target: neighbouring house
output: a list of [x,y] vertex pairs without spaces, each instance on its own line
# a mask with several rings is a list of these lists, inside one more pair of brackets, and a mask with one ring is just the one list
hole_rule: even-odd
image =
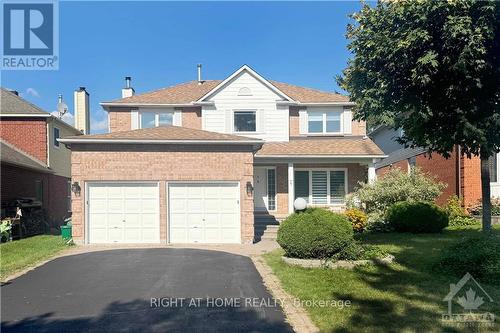
[[255,236],[254,222],[260,218],[282,219],[292,212],[294,199],[303,197],[310,206],[323,206],[339,210],[343,208],[346,194],[354,190],[359,182],[375,178],[375,162],[385,155],[366,135],[365,123],[352,120],[352,102],[345,96],[268,80],[245,65],[223,80],[202,80],[200,67],[197,80],[146,93],[136,95],[127,76],[121,99],[100,103],[109,114],[109,133],[61,138],[61,142],[72,148],[72,178],[81,188],[73,197],[73,239],[81,243],[166,243],[251,243]]
[[4,203],[8,201],[24,198],[40,202],[42,207],[45,211],[49,222],[53,227],[61,224],[64,218],[71,214],[71,193],[70,189],[71,173],[71,151],[58,141],[59,137],[82,134],[79,130],[20,97],[16,92],[1,88],[0,121],[1,196],[0,200]]
[[[397,142],[397,138],[403,134],[402,129],[394,129],[388,126],[380,125],[370,132],[369,136],[388,156],[376,163],[376,172],[378,176],[383,176],[386,172],[392,168],[399,168],[406,171],[412,166],[416,166],[433,176],[438,180],[447,184],[442,194],[436,201],[440,204],[445,203],[450,196],[456,195],[462,198],[466,207],[476,204],[481,198],[481,185],[480,162],[479,157],[475,157],[469,158],[460,153],[460,146],[456,146],[450,157],[447,159],[440,154],[434,153],[430,155],[422,148],[407,148]],[[500,154],[496,154],[490,158],[490,175],[491,197],[500,197]]]

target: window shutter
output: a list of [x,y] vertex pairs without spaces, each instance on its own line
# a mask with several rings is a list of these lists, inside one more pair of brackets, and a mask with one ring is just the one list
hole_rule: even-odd
[[224,110],[225,122],[225,132],[228,133],[232,133],[233,131],[233,111],[231,110]]
[[344,123],[343,128],[343,132],[346,134],[351,134],[352,132],[352,111],[349,109],[344,109],[343,114],[343,119]]
[[256,118],[257,124],[256,128],[257,132],[261,133],[265,133],[266,131],[266,117],[265,110],[261,109],[260,108],[257,112]]
[[307,120],[307,110],[299,110],[299,134],[307,134],[307,125],[308,127]]
[[132,111],[131,114],[131,130],[134,130],[139,128],[139,112],[137,111]]
[[182,111],[180,110],[175,110],[173,116],[173,125],[176,126],[182,126]]

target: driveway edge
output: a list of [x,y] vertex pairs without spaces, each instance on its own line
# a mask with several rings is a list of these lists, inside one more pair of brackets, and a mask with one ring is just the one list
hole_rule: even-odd
[[282,309],[284,312],[287,320],[292,326],[294,331],[298,333],[316,333],[320,331],[317,326],[313,323],[304,309],[293,302],[293,297],[282,288],[278,279],[274,274],[269,266],[265,262],[264,258],[261,256],[251,256],[251,259],[262,278],[265,286],[275,298],[281,300]]

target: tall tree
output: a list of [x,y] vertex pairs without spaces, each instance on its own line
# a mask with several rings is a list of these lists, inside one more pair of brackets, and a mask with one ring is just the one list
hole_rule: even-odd
[[500,14],[500,2],[463,0],[436,1],[432,0],[406,1],[381,1],[372,6],[365,3],[360,11],[352,15],[354,23],[347,26],[348,47],[353,55],[342,75],[338,80],[356,104],[355,117],[372,122],[389,124],[405,130],[401,142],[409,146],[420,146],[449,158],[455,146],[459,145],[466,156],[479,156],[481,160],[481,177],[483,212],[483,232],[491,230],[491,215],[489,157],[500,150],[500,112],[499,108],[500,48],[499,36]]

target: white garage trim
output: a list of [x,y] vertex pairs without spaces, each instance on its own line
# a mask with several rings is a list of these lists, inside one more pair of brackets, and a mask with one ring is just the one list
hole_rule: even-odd
[[[168,221],[167,226],[169,243],[228,243],[241,244],[241,189],[239,181],[171,181],[166,183],[167,211]],[[187,207],[190,198],[186,191],[180,199],[184,199],[185,208],[174,208],[172,203],[173,195],[172,188],[191,187],[203,187],[202,193],[198,197],[202,202],[201,211],[197,213],[203,216],[201,224],[209,221],[206,214],[214,216],[218,213],[215,221],[219,227],[218,241],[210,238],[207,233],[210,228],[205,225],[201,226],[195,226],[190,231],[200,230],[200,242],[194,241],[189,235],[187,226],[188,220],[188,216],[184,216],[186,225],[184,241],[179,241],[179,239],[173,239],[173,214],[176,214],[175,210],[179,209],[178,218],[182,218],[182,214],[189,214]],[[221,187],[221,186],[229,188],[235,191],[231,195],[231,190],[227,192],[227,197],[213,197],[208,199],[218,199],[217,206],[215,206],[213,212],[207,212],[205,205],[207,198],[207,188],[214,187]],[[224,226],[223,213],[227,218],[235,220]],[[222,207],[228,208],[228,212],[222,212]],[[227,205],[234,199],[234,206]],[[182,226],[176,230],[182,231]],[[218,228],[215,227],[211,230],[213,231]],[[221,202],[225,199],[227,203]]]
[[[152,206],[151,214],[155,214],[151,217],[155,221],[154,228],[150,228],[154,236],[152,241],[132,241],[135,243],[160,243],[161,236],[160,233],[160,200],[159,181],[89,181],[85,183],[85,199],[85,229],[84,233],[85,243],[88,244],[95,241],[91,240],[91,214],[90,209],[91,193],[90,189],[94,186],[106,187],[109,190],[107,186],[111,187],[119,185],[123,185],[125,187],[128,185],[136,187],[139,185],[144,185],[144,187],[150,187],[155,189],[153,196],[145,197],[154,203],[149,202],[151,208]],[[140,198],[135,198],[143,202],[144,198],[144,194],[142,190]],[[121,214],[127,214],[125,202]],[[122,200],[126,200],[128,198],[122,193]],[[144,216],[142,211],[139,213],[141,220]],[[109,205],[107,211],[102,214],[109,214]],[[109,200],[109,193],[107,193],[106,200]],[[126,233],[126,227],[122,227],[124,228],[123,232]],[[126,240],[120,243],[127,243]],[[108,242],[112,244],[117,242]],[[131,216],[134,212],[130,212]],[[142,219],[141,223],[145,222]],[[140,210],[144,209],[142,206]],[[142,227],[140,231],[144,230]]]

